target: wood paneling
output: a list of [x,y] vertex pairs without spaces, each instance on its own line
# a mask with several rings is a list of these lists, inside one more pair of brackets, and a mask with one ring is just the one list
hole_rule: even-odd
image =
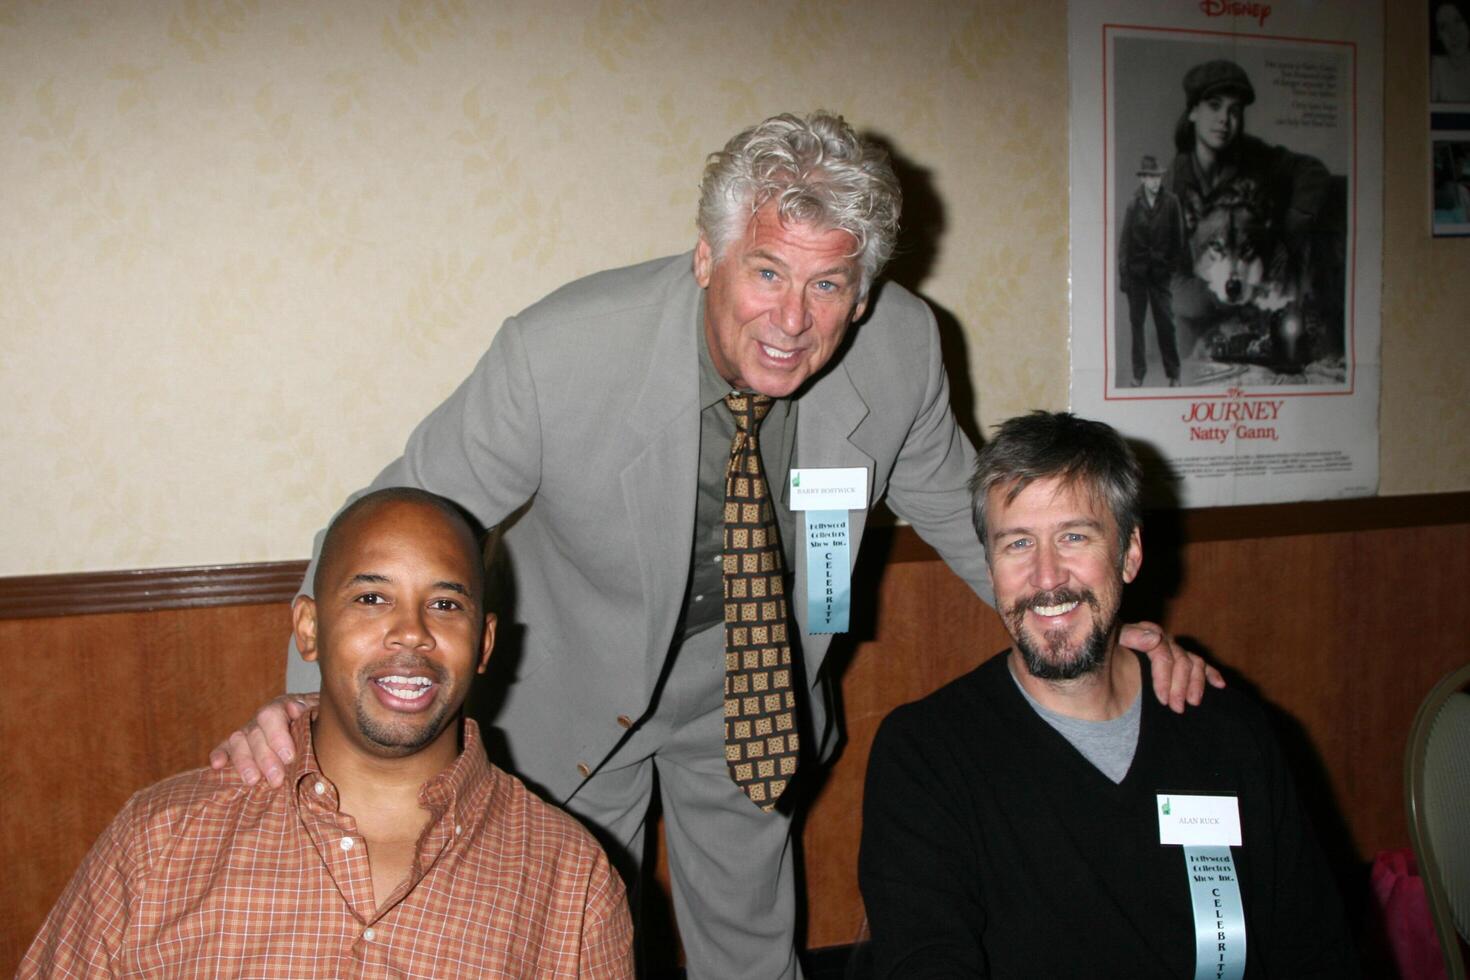
[[0,719],[0,867],[5,868],[0,905],[0,975],[10,976],[50,907],[95,838],[134,791],[175,772],[200,765],[219,737],[248,718],[256,706],[278,693],[284,669],[287,605],[277,604],[0,621],[0,673],[5,679],[5,706]]
[[[1460,594],[1470,575],[1470,521],[1459,502],[1433,497],[1402,510],[1338,509],[1321,518],[1301,509],[1244,508],[1199,515],[1156,515],[1146,524],[1144,571],[1126,599],[1131,616],[1160,620],[1227,670],[1233,684],[1252,688],[1268,702],[1331,857],[1350,873],[1380,849],[1407,845],[1400,786],[1402,750],[1416,705],[1438,677],[1470,659],[1470,606]],[[158,611],[0,620],[0,665],[8,686],[7,708],[0,716],[0,863],[7,871],[0,908],[0,974],[8,974],[90,843],[134,790],[201,761],[214,741],[277,691],[284,668],[287,604],[301,565],[291,562],[270,602],[254,591],[238,600],[255,604],[208,607],[162,604]],[[872,599],[855,612],[854,632],[835,645],[828,661],[840,669],[847,740],[840,758],[805,790],[812,798],[801,824],[806,916],[803,941],[813,948],[851,943],[864,920],[855,880],[863,774],[873,733],[886,712],[971,669],[1009,643],[996,617],[908,531],[872,535],[865,544],[856,594]],[[1366,512],[1382,525],[1363,528]],[[671,963],[672,948],[655,951]]]

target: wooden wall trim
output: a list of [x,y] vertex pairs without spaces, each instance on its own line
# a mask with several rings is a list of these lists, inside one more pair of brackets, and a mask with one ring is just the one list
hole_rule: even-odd
[[[9,577],[0,577],[0,620],[252,604],[291,600],[305,572],[306,561],[276,562]],[[1470,523],[1470,492],[1353,499],[1162,512],[1145,515],[1145,527],[1152,526],[1187,543]],[[908,526],[874,527],[875,546],[886,551],[889,562],[935,561],[938,555]]]
[[1379,497],[1295,503],[1212,508],[1182,511],[1156,516],[1178,523],[1187,542],[1222,541],[1461,524],[1470,523],[1470,492]]
[[0,620],[256,604],[291,600],[308,566],[305,561],[274,562],[63,574],[0,578]]

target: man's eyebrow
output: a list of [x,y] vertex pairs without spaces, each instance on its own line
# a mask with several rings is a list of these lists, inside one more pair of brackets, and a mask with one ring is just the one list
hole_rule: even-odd
[[[833,266],[814,273],[814,278],[826,278],[841,277],[850,278],[854,275],[851,262]],[[747,257],[762,260],[785,270],[789,269],[786,263],[778,256],[764,249],[757,249],[747,253]]]
[[[1054,526],[1059,529],[1068,529],[1081,527],[1097,530],[1105,529],[1103,523],[1093,518],[1078,517],[1073,519],[1061,522]],[[1038,532],[1028,527],[1018,526],[996,528],[990,535],[992,541],[1006,536],[1020,534],[1035,536]]]
[[365,572],[356,574],[345,583],[345,587],[348,587],[359,584],[385,584],[391,581],[388,577],[380,573]]
[[[344,587],[348,588],[360,584],[389,584],[392,580],[387,576],[380,573],[364,572],[355,575],[345,583]],[[433,582],[433,589],[451,591],[463,595],[468,598],[472,597],[468,589],[464,584],[457,581],[445,580]]]
[[455,592],[465,596],[467,598],[471,597],[469,591],[466,586],[459,582],[444,580],[434,583],[434,589],[441,589]]
[[1006,537],[1018,535],[1029,535],[1031,532],[1027,529],[1019,527],[1007,527],[993,529],[989,535],[990,541],[994,542]]
[[786,263],[778,256],[765,249],[757,249],[747,253],[747,258],[758,259],[773,265],[779,266],[783,269],[787,268]]

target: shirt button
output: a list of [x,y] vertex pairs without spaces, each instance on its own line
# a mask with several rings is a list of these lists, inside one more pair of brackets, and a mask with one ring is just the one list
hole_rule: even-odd
[[314,785],[314,791],[319,795],[324,794],[326,788],[324,782],[318,780]]
[[632,724],[632,719],[626,715],[618,715],[616,721],[619,726],[625,729],[631,728]]
[[351,851],[355,845],[354,839],[350,837],[343,837],[340,842],[340,847],[344,852]]
[[693,597],[695,602],[701,602],[705,598],[703,594],[698,594]]
[[369,926],[363,931],[362,936],[363,939],[370,942],[375,939],[375,930]]
[[715,555],[712,561],[716,564],[721,564],[723,561],[723,555]]
[[462,825],[456,824],[454,828],[454,833],[456,836],[460,835],[462,830]]
[[591,770],[589,766],[584,762],[579,762],[576,766],[578,772],[584,777],[590,776]]

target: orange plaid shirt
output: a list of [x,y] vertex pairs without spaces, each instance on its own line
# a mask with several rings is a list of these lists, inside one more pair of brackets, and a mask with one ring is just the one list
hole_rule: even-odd
[[244,786],[235,774],[202,769],[178,775],[135,794],[93,847],[48,918],[20,966],[18,977],[84,976],[397,977],[536,977],[630,978],[632,930],[622,883],[593,838],[574,819],[537,799],[519,781],[488,763],[475,722],[464,721],[464,749],[453,765],[422,786],[419,799],[432,818],[420,836],[410,877],[379,907],[375,908],[367,848],[351,817],[339,811],[336,787],[319,771],[306,718],[292,723],[299,753],[283,787]]

